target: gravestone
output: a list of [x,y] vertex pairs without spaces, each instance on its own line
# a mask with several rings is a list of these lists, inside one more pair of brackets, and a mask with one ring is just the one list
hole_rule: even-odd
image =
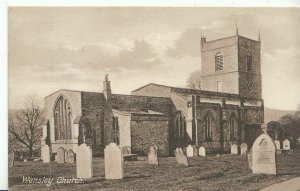
[[74,163],[75,159],[75,154],[71,148],[68,152],[67,158],[66,162],[69,163]]
[[261,134],[255,141],[252,147],[253,151],[252,155],[253,159],[253,174],[271,174],[276,175],[276,156],[275,151],[276,153],[276,147],[271,137],[266,134]]
[[253,154],[252,147],[249,152],[247,153],[248,159],[249,167],[252,171],[253,167]]
[[201,146],[199,149],[199,156],[204,156],[205,158],[206,154],[206,150],[205,147]]
[[231,154],[238,154],[238,148],[237,144],[232,144],[231,147]]
[[196,145],[193,145],[193,156],[198,156],[198,149]]
[[278,140],[274,140],[275,145],[277,150],[280,150],[280,141]]
[[77,178],[92,178],[93,176],[92,158],[92,149],[84,143],[85,144],[81,144],[77,149],[76,169],[77,171]]
[[186,153],[187,157],[193,157],[194,155],[194,149],[192,145],[188,145],[188,147],[186,149]]
[[123,158],[122,149],[115,143],[111,143],[105,148],[104,152],[105,162],[105,178],[108,179],[122,179],[124,176],[123,162]]
[[157,152],[158,150],[156,146],[151,146],[149,150],[148,156],[148,160],[149,164],[159,165],[158,164],[158,159]]
[[189,164],[188,159],[186,155],[181,148],[177,148],[175,151],[175,157],[178,164],[185,166],[189,166]]
[[246,143],[243,143],[240,145],[241,155],[246,155],[247,153],[248,147]]
[[286,138],[283,142],[283,149],[286,150],[290,150],[290,141],[287,139]]
[[124,155],[130,155],[131,153],[131,147],[129,146],[126,146],[122,147],[123,156]]
[[64,163],[65,161],[65,154],[66,156],[65,149],[61,147],[57,149],[57,153],[56,162],[59,163]]
[[13,167],[14,165],[14,154],[15,156],[14,151],[11,151],[8,156],[8,159],[9,167]]
[[50,149],[48,145],[43,145],[42,148],[41,154],[42,156],[41,157],[43,161],[43,163],[50,163]]

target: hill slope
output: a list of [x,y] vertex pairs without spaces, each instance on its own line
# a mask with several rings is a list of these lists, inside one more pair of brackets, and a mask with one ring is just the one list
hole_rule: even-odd
[[279,110],[266,107],[265,106],[264,115],[265,123],[267,123],[271,121],[275,121],[279,120],[279,118],[287,114],[294,114],[295,112],[296,111],[283,110]]

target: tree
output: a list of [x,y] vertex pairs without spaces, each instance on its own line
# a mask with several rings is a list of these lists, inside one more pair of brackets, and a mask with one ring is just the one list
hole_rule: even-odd
[[279,122],[274,121],[270,121],[267,125],[267,131],[268,135],[270,135],[273,139],[277,140],[285,138],[284,137],[284,131],[281,126]]
[[201,87],[201,71],[196,71],[192,73],[191,74],[187,80],[187,87],[193,89],[199,89],[200,91]]
[[297,117],[297,113],[293,114],[288,114],[281,117],[278,121],[282,128],[283,128],[284,132],[285,138],[291,139],[295,139],[299,137],[300,135],[300,121],[298,115]]
[[42,135],[42,130],[41,128],[44,121],[43,115],[43,111],[41,105],[37,96],[33,95],[27,97],[25,101],[25,109],[13,112],[10,112],[9,117],[9,122],[8,126],[9,134],[9,138],[10,144],[15,144],[9,146],[13,147],[15,145],[21,145],[28,148],[28,153],[29,157],[33,157],[34,147],[40,143],[40,139]]

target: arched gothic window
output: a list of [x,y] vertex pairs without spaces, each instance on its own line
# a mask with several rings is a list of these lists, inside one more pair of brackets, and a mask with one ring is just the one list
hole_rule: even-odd
[[175,124],[177,131],[177,138],[180,139],[184,139],[185,137],[186,127],[186,123],[184,115],[183,116],[182,112],[178,112],[175,119]]
[[237,119],[235,114],[234,113],[232,114],[231,115],[229,119],[229,128],[230,136],[230,140],[235,140],[237,137],[237,128],[238,124]]
[[117,130],[118,132],[119,128],[118,117],[113,116],[112,120],[113,118],[113,130]]
[[218,52],[217,54],[216,52],[215,59],[215,71],[223,70],[224,66],[224,56],[220,53],[222,52]]
[[207,114],[206,114],[204,119],[205,135],[205,140],[212,140],[212,132],[213,118],[213,114],[212,116],[211,112],[207,112]]
[[71,107],[69,102],[65,97],[61,96],[57,99],[57,100],[54,107],[54,116],[55,136],[55,140],[70,140],[72,137],[72,116]]
[[252,55],[248,54],[246,56],[246,70],[248,71],[252,71]]

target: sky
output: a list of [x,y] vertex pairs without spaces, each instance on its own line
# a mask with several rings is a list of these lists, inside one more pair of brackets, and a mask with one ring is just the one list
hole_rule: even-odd
[[149,83],[155,83],[179,87],[186,87],[187,79],[191,73],[201,69],[200,38],[202,33],[208,41],[216,39],[235,35],[237,24],[240,35],[256,40],[260,31],[262,51],[261,55],[263,95],[266,107],[285,110],[296,110],[300,102],[300,9],[292,8],[140,8],[78,7],[74,8],[62,7],[10,7],[8,13],[8,74],[9,108],[20,108],[26,96],[32,94],[36,94],[40,97],[44,97],[60,89],[102,92],[102,84],[105,74],[109,74],[113,93],[128,94],[133,90]]

